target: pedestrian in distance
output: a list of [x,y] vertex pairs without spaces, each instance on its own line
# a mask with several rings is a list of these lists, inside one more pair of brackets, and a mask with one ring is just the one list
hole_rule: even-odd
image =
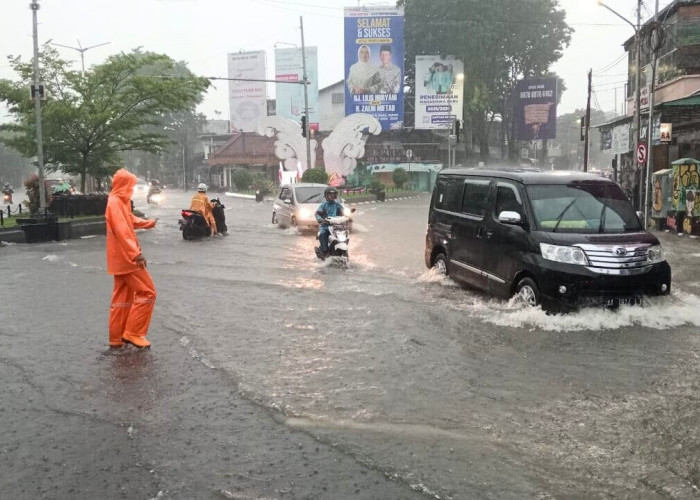
[[109,319],[109,348],[122,348],[126,342],[140,348],[148,348],[151,344],[146,338],[155,303],[156,295],[155,287],[147,268],[147,263],[136,236],[135,229],[150,229],[155,227],[157,219],[153,220],[142,219],[133,215],[131,207],[131,196],[137,180],[136,176],[123,169],[119,169],[114,175],[105,213],[107,234],[106,239],[107,272],[114,276],[114,286],[111,301]]

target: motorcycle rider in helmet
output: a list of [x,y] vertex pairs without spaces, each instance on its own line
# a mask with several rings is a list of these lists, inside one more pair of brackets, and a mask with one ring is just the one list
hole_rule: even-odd
[[9,183],[5,182],[4,185],[2,192],[4,196],[2,197],[5,198],[6,196],[5,203],[8,204],[12,204],[12,199],[13,189],[11,188]]
[[327,217],[344,216],[345,209],[342,204],[337,201],[338,195],[338,190],[334,187],[327,187],[324,192],[325,201],[320,205],[315,214],[315,218],[320,224],[318,236],[320,246],[315,248],[316,254],[319,259],[325,260],[328,249],[329,230],[328,223],[324,221]]
[[207,185],[201,182],[197,187],[197,192],[193,197],[191,201],[190,210],[197,211],[201,213],[211,229],[211,235],[217,234],[217,229],[215,219],[213,213],[213,205],[209,200],[206,194],[207,190]]
[[147,203],[151,203],[151,197],[156,194],[158,194],[162,192],[161,186],[158,180],[154,179],[152,179],[149,184],[148,192],[147,197]]

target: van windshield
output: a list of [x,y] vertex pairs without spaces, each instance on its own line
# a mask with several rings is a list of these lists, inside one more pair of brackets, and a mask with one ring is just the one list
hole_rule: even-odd
[[613,233],[636,232],[642,230],[639,220],[621,188],[617,184],[598,182],[577,182],[564,185],[529,185],[527,189],[538,228],[543,231],[550,232],[585,233]]

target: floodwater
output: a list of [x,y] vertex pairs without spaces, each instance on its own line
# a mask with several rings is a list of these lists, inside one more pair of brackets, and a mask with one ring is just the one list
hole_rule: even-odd
[[[621,497],[688,497],[700,494],[699,334],[700,240],[696,254],[667,244],[666,249],[674,271],[673,296],[648,302],[642,307],[553,316],[465,288],[426,269],[423,254],[429,195],[379,204],[359,204],[350,243],[350,265],[346,270],[314,259],[315,236],[271,225],[272,203],[224,197],[229,235],[192,242],[183,241],[177,227],[178,209],[187,205],[188,196],[169,192],[167,201],[157,209],[137,203],[148,215],[160,217],[157,228],[139,236],[159,293],[152,329],[162,331],[207,366],[225,370],[241,394],[281,414],[283,423],[335,446],[362,463],[406,483],[429,498]],[[47,259],[77,267],[102,266],[103,237],[72,241]],[[80,257],[87,251],[95,253],[93,260]]]

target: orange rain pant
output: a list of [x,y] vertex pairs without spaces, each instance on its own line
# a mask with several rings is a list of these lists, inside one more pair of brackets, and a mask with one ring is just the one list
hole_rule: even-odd
[[122,337],[125,335],[146,337],[155,303],[156,293],[154,284],[147,270],[143,268],[133,272],[114,276],[114,287],[111,301],[109,321],[109,343],[113,346],[118,346],[122,344]]

